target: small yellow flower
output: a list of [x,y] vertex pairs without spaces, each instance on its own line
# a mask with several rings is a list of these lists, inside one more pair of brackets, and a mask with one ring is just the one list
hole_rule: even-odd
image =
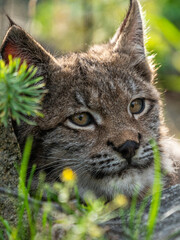
[[65,168],[62,173],[61,175],[61,179],[63,182],[74,181],[76,179],[76,175],[71,168]]
[[88,232],[90,236],[94,238],[98,238],[102,236],[103,235],[103,231],[102,228],[101,228],[98,226],[94,224],[92,226],[91,224],[88,228]]
[[126,207],[128,204],[128,200],[126,196],[121,194],[120,194],[116,196],[113,201],[116,206],[121,207]]

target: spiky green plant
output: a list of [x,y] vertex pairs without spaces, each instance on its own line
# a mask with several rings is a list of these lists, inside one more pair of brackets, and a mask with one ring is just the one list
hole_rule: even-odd
[[8,118],[10,117],[15,120],[19,125],[21,120],[22,120],[29,124],[36,124],[32,120],[28,119],[27,115],[28,116],[44,116],[40,112],[40,103],[43,95],[46,91],[44,88],[44,83],[41,83],[42,77],[35,77],[37,69],[32,66],[28,67],[25,61],[21,64],[20,58],[12,59],[12,56],[9,56],[9,63],[7,66],[3,60],[0,60],[0,120],[7,128],[8,122]]

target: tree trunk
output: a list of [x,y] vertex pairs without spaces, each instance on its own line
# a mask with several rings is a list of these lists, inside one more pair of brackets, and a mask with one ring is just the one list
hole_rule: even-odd
[[[8,128],[6,128],[0,124],[0,187],[6,189],[17,190],[18,186],[18,172],[17,170],[21,159],[21,155],[19,146],[12,127],[11,123],[10,122]],[[9,224],[13,226],[16,224],[17,220],[16,216],[17,210],[17,201],[13,198],[7,196],[0,193],[0,216],[2,217],[9,222]],[[2,225],[0,222],[0,229],[2,229]]]

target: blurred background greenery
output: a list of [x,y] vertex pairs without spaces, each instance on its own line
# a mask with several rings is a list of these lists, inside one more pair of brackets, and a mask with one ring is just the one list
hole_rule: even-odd
[[[47,49],[57,56],[70,51],[77,51],[86,50],[90,44],[106,42],[111,38],[123,19],[129,4],[129,0],[0,0],[0,8],[5,10],[15,21],[29,32]],[[180,0],[140,0],[142,6],[145,13],[146,24],[148,28],[147,41],[146,45],[149,53],[155,54],[155,62],[159,68],[158,72],[159,78],[158,84],[160,88],[168,91],[165,95],[168,111],[166,110],[167,120],[176,134],[180,136],[175,130],[180,128],[180,39]],[[0,21],[0,39],[1,41],[7,27],[8,22],[1,10]],[[170,117],[173,121],[169,122]]]

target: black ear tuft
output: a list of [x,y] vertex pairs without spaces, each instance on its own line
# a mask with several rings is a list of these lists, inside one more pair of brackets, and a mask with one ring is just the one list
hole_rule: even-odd
[[8,14],[6,14],[7,19],[8,17],[9,23],[9,27],[13,26],[14,25],[18,26],[17,25],[11,18],[10,18]]

